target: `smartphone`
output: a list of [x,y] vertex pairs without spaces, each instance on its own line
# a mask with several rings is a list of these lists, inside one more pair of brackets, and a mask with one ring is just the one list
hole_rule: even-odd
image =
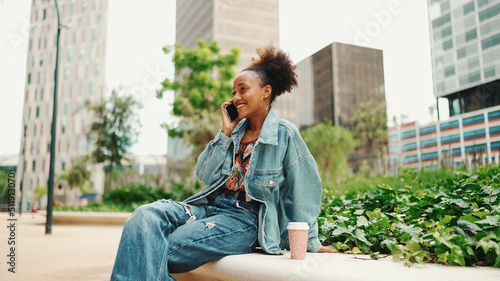
[[232,122],[234,122],[237,118],[238,120],[238,113],[236,108],[234,104],[232,103],[231,103],[225,107],[226,110],[231,121]]

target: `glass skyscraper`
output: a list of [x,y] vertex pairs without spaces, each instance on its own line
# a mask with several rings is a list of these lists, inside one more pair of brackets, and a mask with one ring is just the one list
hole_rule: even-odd
[[423,125],[413,122],[401,124],[389,128],[389,146],[390,162],[395,169],[398,165],[415,168],[446,166],[474,165],[500,162],[500,0],[428,0],[430,33],[435,98],[447,98],[450,115],[449,119]]
[[494,106],[500,105],[500,87],[499,83],[500,73],[500,1],[496,0],[428,0],[434,85],[434,93],[437,98],[447,98],[451,117],[457,115]]

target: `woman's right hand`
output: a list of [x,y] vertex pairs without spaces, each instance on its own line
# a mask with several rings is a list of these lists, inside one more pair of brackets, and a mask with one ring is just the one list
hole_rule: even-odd
[[232,123],[225,108],[228,105],[234,100],[232,99],[228,101],[223,103],[220,107],[221,111],[223,128],[222,128],[221,132],[225,135],[229,137],[234,129],[241,119],[239,118],[235,120]]

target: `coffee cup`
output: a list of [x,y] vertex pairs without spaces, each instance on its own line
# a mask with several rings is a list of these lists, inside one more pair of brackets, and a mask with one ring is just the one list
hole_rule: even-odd
[[308,234],[309,228],[308,223],[304,222],[289,222],[287,227],[289,236],[289,242],[291,254],[291,258],[295,260],[304,260],[306,257],[307,248]]

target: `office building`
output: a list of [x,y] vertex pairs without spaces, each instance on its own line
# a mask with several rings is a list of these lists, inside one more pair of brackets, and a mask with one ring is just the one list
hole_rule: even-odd
[[[287,119],[301,129],[326,120],[332,120],[334,125],[350,128],[353,123],[360,104],[374,100],[385,104],[383,54],[381,50],[335,42],[297,63],[298,87],[286,94],[277,98],[275,108],[280,118]],[[363,161],[371,159],[375,161],[376,156],[369,153],[366,148],[360,146],[350,155],[348,163],[352,172],[357,172]]]
[[336,126],[351,126],[353,119],[360,103],[375,100],[385,102],[383,56],[382,50],[334,42],[305,59],[297,63],[298,87],[288,94],[278,97],[275,107],[281,118],[287,119],[299,128],[303,128],[328,119],[333,121]]
[[[85,101],[97,102],[103,98],[105,89],[105,57],[108,9],[108,0],[80,0],[66,1],[58,0],[62,28],[59,43],[57,125],[55,171],[56,175],[70,166],[75,156],[89,153],[92,148],[92,143],[85,133],[92,120],[92,114],[84,108]],[[33,190],[38,186],[47,186],[49,171],[51,132],[54,86],[54,74],[56,54],[57,22],[56,8],[53,1],[32,1],[30,20],[23,116],[23,126],[19,162],[17,171],[18,185],[22,185],[22,207],[28,209],[34,198]],[[103,190],[103,175],[102,169],[94,169],[91,180],[94,188],[100,194]],[[19,186],[17,195],[21,196]]]
[[204,1],[194,0],[177,0],[176,13],[176,43],[180,43],[185,48],[197,48],[196,41],[199,37],[206,42],[217,41],[223,53],[227,53],[234,47],[239,47],[241,51],[238,65],[235,68],[237,73],[248,66],[252,57],[256,56],[256,48],[270,43],[279,48],[279,0],[259,0],[255,1],[229,0],[208,0]]
[[[221,53],[225,54],[235,47],[239,47],[241,51],[238,64],[234,67],[237,74],[249,65],[252,57],[257,57],[256,48],[272,43],[275,47],[279,47],[279,0],[271,0],[246,1],[238,0],[207,0],[203,1],[195,0],[177,0],[176,15],[176,43],[180,44],[185,48],[197,48],[196,41],[199,37],[206,42],[218,41]],[[183,160],[190,156],[191,149],[178,138],[168,138],[167,154],[173,169],[181,168],[182,164],[178,163],[177,160]]]
[[445,164],[450,166],[473,165],[479,163],[498,163],[500,142],[500,0],[428,0],[431,48],[434,86],[434,94],[437,99],[447,99],[450,116],[450,120],[441,120],[430,124],[420,125],[416,122],[397,125],[389,129],[390,158],[392,164],[415,168],[428,167],[434,168]]
[[438,98],[447,98],[450,117],[494,106],[500,105],[500,1],[490,0],[453,0],[428,0],[430,29],[430,36],[434,85],[434,95]]
[[470,167],[475,164],[498,163],[500,159],[500,106],[496,106],[485,109],[454,116],[448,120],[435,122],[429,124],[421,125],[416,122],[411,122],[389,127],[389,150],[390,163],[395,173],[398,166],[416,168],[429,168],[434,169],[441,166],[454,167],[466,166]]

